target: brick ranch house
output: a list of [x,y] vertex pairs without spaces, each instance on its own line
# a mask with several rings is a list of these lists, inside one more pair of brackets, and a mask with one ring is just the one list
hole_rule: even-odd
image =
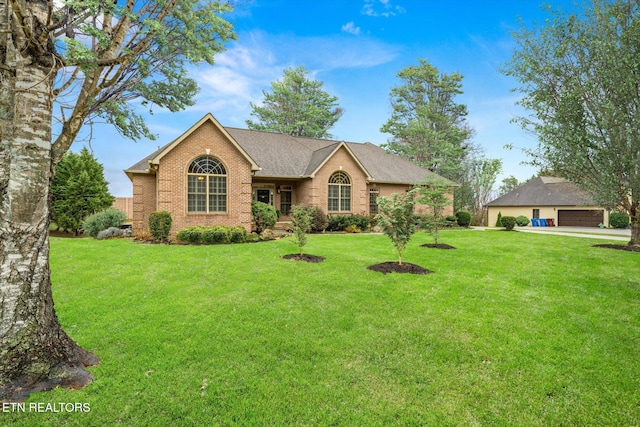
[[[276,133],[224,127],[211,115],[207,114],[178,138],[133,165],[125,171],[133,185],[133,232],[148,230],[148,215],[157,209],[170,212],[173,220],[172,233],[190,225],[242,225],[250,232],[252,223],[251,204],[254,200],[271,204],[278,210],[285,221],[293,204],[316,205],[330,215],[349,214],[371,214],[377,211],[376,197],[410,190],[416,184],[436,175],[370,143],[357,143],[297,137]],[[417,212],[423,211],[427,206],[417,206]],[[450,206],[445,214],[450,215],[454,212]]]

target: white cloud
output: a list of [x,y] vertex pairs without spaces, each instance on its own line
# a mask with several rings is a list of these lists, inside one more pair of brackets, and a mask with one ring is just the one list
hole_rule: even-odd
[[365,0],[361,13],[368,16],[377,17],[386,17],[386,18],[400,14],[406,13],[406,9],[404,7],[396,5],[392,5],[390,0]]
[[[224,52],[216,56],[215,66],[200,66],[191,70],[190,74],[197,82],[200,89],[196,105],[188,108],[187,112],[203,114],[209,111],[226,125],[233,126],[244,126],[244,121],[250,117],[250,103],[258,104],[263,100],[262,90],[270,91],[270,83],[281,78],[284,69],[304,65],[310,72],[310,77],[322,80],[322,74],[337,70],[373,67],[392,61],[399,53],[400,47],[366,37],[350,37],[342,34],[319,37],[301,37],[291,34],[271,34],[260,31],[255,31],[243,35]],[[349,28],[357,28],[352,24]]]
[[350,21],[342,26],[341,28],[343,32],[346,32],[355,35],[359,35],[361,31],[360,27],[356,27],[353,21]]

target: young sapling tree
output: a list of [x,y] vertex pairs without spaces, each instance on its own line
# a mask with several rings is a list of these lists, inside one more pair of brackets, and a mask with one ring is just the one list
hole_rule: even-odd
[[292,220],[294,243],[300,248],[300,256],[303,256],[303,249],[307,242],[307,234],[311,229],[312,215],[310,209],[304,206],[296,205],[292,206],[291,215]]
[[377,199],[379,213],[375,217],[384,234],[390,238],[394,245],[398,253],[398,264],[402,266],[402,254],[416,229],[414,218],[413,210],[415,203],[414,195],[416,190],[412,190],[404,194],[394,193],[391,198],[382,196]]
[[452,200],[446,195],[449,191],[451,183],[447,180],[440,178],[433,178],[422,183],[418,189],[418,203],[426,205],[430,208],[423,225],[426,229],[433,237],[436,245],[438,243],[440,229],[444,226],[445,218],[443,214],[444,208],[452,204]]

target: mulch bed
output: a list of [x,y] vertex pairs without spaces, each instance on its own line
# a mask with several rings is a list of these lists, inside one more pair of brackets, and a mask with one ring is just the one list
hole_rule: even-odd
[[456,248],[447,244],[424,244],[420,246],[423,247],[432,248],[448,250],[451,249],[456,249]]
[[428,270],[420,266],[414,264],[408,263],[404,263],[401,265],[396,262],[385,262],[378,264],[372,265],[366,268],[375,271],[380,272],[384,274],[391,273],[425,274],[433,273],[433,271]]
[[306,254],[301,255],[299,254],[287,254],[289,255],[284,255],[280,258],[287,259],[298,261],[303,261],[311,263],[317,263],[321,262],[325,260],[325,257]]
[[596,244],[598,245],[593,245],[593,247],[598,247],[611,249],[627,251],[634,252],[640,252],[640,246],[627,245],[613,244]]

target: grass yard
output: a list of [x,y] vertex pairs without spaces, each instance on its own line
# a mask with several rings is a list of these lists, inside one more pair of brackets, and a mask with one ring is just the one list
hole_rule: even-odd
[[392,425],[637,426],[640,422],[640,254],[590,247],[602,241],[572,237],[496,231],[449,230],[442,233],[440,241],[458,248],[452,251],[418,247],[432,240],[425,233],[415,235],[405,254],[405,260],[435,271],[427,275],[380,274],[366,269],[369,265],[396,259],[391,243],[384,235],[311,235],[305,252],[326,257],[326,261],[315,264],[280,259],[298,248],[288,240],[229,246],[170,246],[137,244],[127,240],[52,239],[51,264],[56,308],[63,327],[78,343],[100,356],[101,365],[90,369],[96,380],[86,389],[33,394],[27,403],[81,402],[90,405],[89,413],[1,413],[0,424],[16,426],[76,425],[111,426],[309,425],[380,426]]

